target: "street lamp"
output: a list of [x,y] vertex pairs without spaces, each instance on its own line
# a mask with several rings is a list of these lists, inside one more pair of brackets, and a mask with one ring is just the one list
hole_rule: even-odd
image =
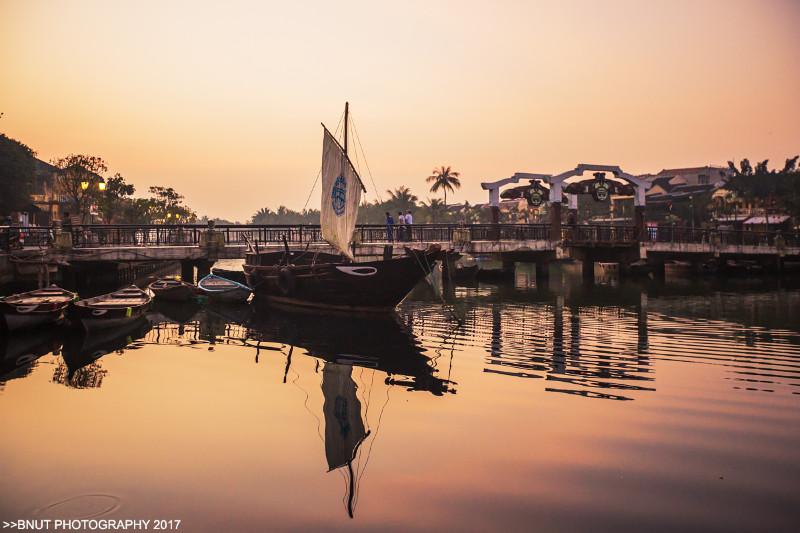
[[106,183],[101,181],[101,182],[98,183],[98,189],[101,191],[105,191],[106,189]]
[[89,184],[90,185],[88,181],[82,181],[80,184],[81,189],[84,191],[85,191],[89,188]]

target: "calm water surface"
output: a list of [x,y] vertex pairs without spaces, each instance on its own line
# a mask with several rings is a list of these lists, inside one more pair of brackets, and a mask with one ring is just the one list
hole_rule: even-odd
[[256,531],[285,529],[621,531],[796,531],[800,520],[800,291],[770,283],[716,285],[677,279],[583,287],[565,272],[540,288],[522,268],[512,282],[456,288],[445,295],[447,305],[427,286],[420,286],[392,317],[351,319],[239,307],[155,306],[148,320],[121,331],[97,335],[55,330],[3,338],[0,386],[0,518],[120,518],[181,519],[183,531]]

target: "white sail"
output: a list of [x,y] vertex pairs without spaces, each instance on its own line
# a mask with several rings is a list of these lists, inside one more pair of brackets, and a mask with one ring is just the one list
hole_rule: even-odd
[[350,248],[353,232],[355,228],[359,205],[363,186],[359,177],[341,146],[326,128],[324,130],[322,168],[322,183],[321,226],[323,239],[351,259],[353,258]]

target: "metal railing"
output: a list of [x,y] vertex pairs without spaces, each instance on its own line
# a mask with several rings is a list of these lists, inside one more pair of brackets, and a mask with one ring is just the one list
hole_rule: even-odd
[[[546,240],[549,236],[549,226],[545,224],[522,225],[518,224],[474,224],[468,225],[446,224],[426,224],[396,225],[389,229],[386,225],[365,224],[356,226],[356,233],[361,243],[414,242],[451,242],[458,239],[467,241],[490,240]],[[82,225],[64,229],[71,232],[73,246],[80,248],[119,246],[194,246],[200,243],[201,235],[209,229],[204,225]],[[243,245],[247,243],[272,244],[282,244],[284,237],[288,244],[323,243],[320,225],[221,225],[214,229],[223,234],[225,243],[229,245]]]
[[569,225],[562,227],[561,234],[563,242],[579,244],[630,244],[637,241],[637,234],[636,227],[628,225]]
[[26,247],[34,247],[45,248],[50,246],[53,241],[53,234],[51,229],[46,227],[28,227],[6,226],[0,226],[0,251],[8,252]]
[[[562,225],[560,238],[565,244],[582,245],[630,245],[638,242],[770,246],[775,246],[778,234],[786,247],[800,247],[799,233],[707,229],[665,225],[645,228],[641,236],[634,225]],[[357,239],[362,243],[447,242],[495,241],[500,240],[534,240],[547,241],[551,239],[551,226],[547,224],[430,224],[396,225],[389,230],[385,225],[365,224],[356,226]],[[63,231],[71,233],[73,248],[173,246],[197,246],[208,229],[207,225],[78,225],[65,227]],[[222,234],[226,245],[265,244],[281,244],[284,238],[292,246],[323,242],[320,225],[222,225],[214,228]],[[52,245],[54,237],[52,228],[0,226],[0,251],[8,252],[25,247],[47,247]]]
[[800,235],[796,232],[759,231],[741,230],[722,230],[711,228],[696,228],[664,225],[656,227],[648,227],[646,238],[649,242],[707,244],[714,244],[722,246],[729,245],[764,246],[776,246],[776,238],[783,241],[783,245],[793,247],[800,246]]

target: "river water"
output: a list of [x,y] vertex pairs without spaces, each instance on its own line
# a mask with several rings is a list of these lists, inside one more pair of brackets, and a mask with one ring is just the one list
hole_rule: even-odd
[[87,336],[77,331],[49,330],[2,339],[3,366],[0,381],[0,519],[93,518],[181,520],[180,531],[364,530],[709,531],[796,531],[800,520],[800,290],[773,281],[713,282],[667,276],[666,281],[615,282],[585,286],[577,272],[561,269],[538,287],[529,270],[519,268],[513,281],[457,287],[439,294],[423,283],[391,317],[346,318],[241,307],[155,305],[148,321],[108,334]]

